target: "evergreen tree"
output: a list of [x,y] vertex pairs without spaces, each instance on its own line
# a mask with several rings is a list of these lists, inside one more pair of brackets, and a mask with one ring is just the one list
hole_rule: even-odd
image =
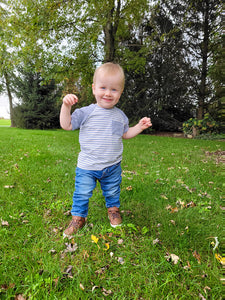
[[36,73],[31,70],[20,69],[20,76],[16,77],[13,82],[14,86],[14,92],[21,103],[16,106],[13,111],[14,116],[15,124],[18,127],[30,129],[42,129],[59,128],[59,101],[58,101],[61,96],[61,88],[57,87],[54,80],[50,80],[48,83],[44,82],[42,77],[41,77],[40,73]]

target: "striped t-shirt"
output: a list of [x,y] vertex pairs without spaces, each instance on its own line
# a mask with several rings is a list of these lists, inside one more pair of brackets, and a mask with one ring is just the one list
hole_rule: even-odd
[[75,110],[71,117],[72,130],[80,129],[79,140],[81,150],[78,157],[78,162],[77,167],[88,170],[100,170],[118,163],[122,160],[123,145],[122,140],[123,134],[129,130],[129,121],[125,114],[119,109],[115,107],[111,109],[107,109],[100,107],[96,104],[91,104],[91,105]]

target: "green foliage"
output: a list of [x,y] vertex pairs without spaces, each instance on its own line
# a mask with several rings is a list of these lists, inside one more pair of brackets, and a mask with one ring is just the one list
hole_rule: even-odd
[[[130,119],[132,124],[143,115],[148,115],[152,118],[154,130],[180,130],[183,121],[191,117],[198,103],[202,107],[214,98],[214,90],[207,76],[208,62],[214,64],[218,52],[217,43],[215,47],[211,47],[202,48],[217,31],[218,10],[222,1],[218,0],[208,1],[156,1],[138,0],[122,1],[105,0],[100,2],[96,0],[86,1],[63,1],[39,0],[35,2],[31,0],[8,0],[0,8],[1,12],[0,29],[0,75],[4,69],[9,75],[15,71],[15,65],[26,65],[31,59],[34,63],[34,72],[41,73],[47,82],[53,78],[60,84],[67,79],[76,79],[76,86],[83,104],[89,103],[93,100],[90,94],[92,77],[95,67],[104,61],[109,60],[119,62],[126,70],[127,88],[121,101],[121,106]],[[211,55],[211,49],[215,53],[213,61],[209,60],[203,64],[206,68],[202,69],[203,60]],[[222,70],[222,55],[217,72],[220,78]]]
[[219,129],[219,123],[217,122],[207,113],[206,115],[205,113],[204,119],[200,120],[199,120],[195,118],[190,118],[190,119],[183,123],[183,132],[186,134],[193,134],[193,129],[195,128],[198,134],[205,134],[210,133],[210,134],[214,133],[218,133]]
[[17,127],[29,129],[44,129],[59,128],[59,113],[60,109],[59,104],[59,100],[61,96],[61,89],[56,85],[54,80],[44,83],[40,73],[35,73],[31,70],[20,70],[20,77],[15,78],[13,82],[14,86],[14,91],[21,103],[16,106],[13,110],[13,115],[16,128]]

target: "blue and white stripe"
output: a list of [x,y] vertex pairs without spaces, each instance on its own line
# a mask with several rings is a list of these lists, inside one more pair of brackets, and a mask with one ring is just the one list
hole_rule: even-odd
[[115,107],[111,109],[100,108],[97,104],[90,104],[92,105],[75,110],[71,117],[72,129],[80,129],[79,139],[81,151],[78,157],[78,167],[83,169],[92,170],[100,170],[120,162],[122,159],[123,146],[122,139],[122,135],[129,130],[129,124],[128,119],[124,113],[119,109]]

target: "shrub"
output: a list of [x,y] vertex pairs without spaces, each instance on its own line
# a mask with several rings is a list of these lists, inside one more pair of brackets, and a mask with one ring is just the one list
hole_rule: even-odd
[[198,135],[199,134],[205,134],[210,133],[210,134],[214,133],[218,133],[219,129],[219,123],[217,122],[207,113],[206,115],[205,113],[204,119],[200,120],[199,120],[195,118],[191,118],[185,122],[183,124],[183,132],[186,134],[193,134],[193,130],[195,129]]

